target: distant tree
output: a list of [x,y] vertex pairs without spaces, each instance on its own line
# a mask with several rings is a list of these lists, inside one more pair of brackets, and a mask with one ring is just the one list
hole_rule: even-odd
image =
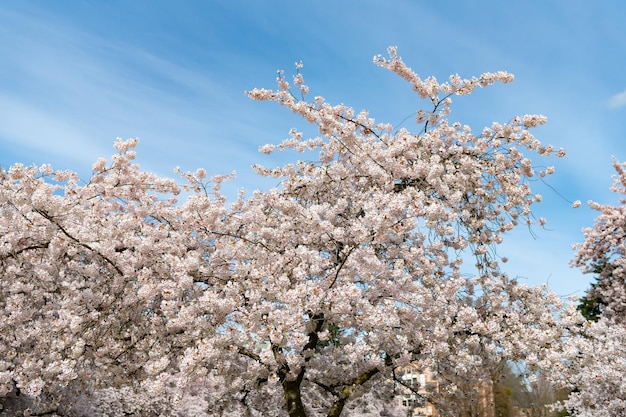
[[511,399],[512,391],[510,387],[500,383],[495,385],[493,389],[494,393],[494,413],[495,417],[509,417],[513,416],[513,404]]
[[585,319],[594,322],[599,320],[601,316],[606,303],[604,300],[599,287],[601,284],[596,278],[596,282],[592,283],[590,287],[586,292],[584,296],[580,298],[578,306],[579,311]]
[[493,386],[494,394],[494,417],[510,417],[515,416],[515,408],[520,406],[520,397],[526,392],[527,387],[523,382],[522,378],[514,372],[512,363],[507,363],[501,369],[501,373],[498,378],[494,382]]
[[558,403],[566,399],[570,390],[565,389],[551,381],[549,371],[529,371],[523,367],[520,367],[516,376],[519,385],[512,392],[512,400],[526,417],[560,417],[568,415],[567,413],[556,409]]
[[[99,158],[88,181],[80,182],[76,173],[16,165],[0,173],[0,396],[16,387],[49,410],[87,395],[131,414],[143,403],[162,416],[182,413],[174,405],[199,386],[208,415],[342,416],[368,398],[370,412],[396,412],[386,405],[396,369],[412,362],[425,369],[438,363],[468,379],[482,363],[525,359],[546,367],[558,360],[566,327],[560,323],[575,321],[572,309],[563,311],[563,301],[545,288],[527,288],[501,273],[496,248],[515,225],[532,225],[531,205],[541,198],[530,191],[529,180],[536,174],[526,153],[545,156],[555,153],[532,136],[530,129],[545,122],[544,116],[526,115],[473,132],[468,126],[448,120],[452,96],[470,95],[476,88],[513,80],[508,72],[487,73],[471,80],[453,76],[445,83],[420,78],[390,48],[390,58],[375,57],[375,62],[404,78],[431,109],[417,111],[415,132],[374,121],[366,112],[327,103],[320,96],[306,102],[307,88],[298,69],[294,78],[298,99],[281,72],[277,90],[254,89],[250,98],[277,102],[319,128],[320,137],[305,139],[296,131],[276,148],[317,151],[316,161],[296,161],[274,169],[255,167],[261,175],[282,178],[279,187],[228,203],[220,191],[221,175],[207,181],[204,169],[181,174],[183,184],[141,171],[134,161],[136,140],[115,142],[118,152],[110,162]],[[475,256],[475,274],[469,274],[460,265],[469,256]],[[124,392],[133,392],[133,404],[126,404]],[[181,190],[189,197],[182,204],[176,199]],[[267,144],[260,151],[271,152],[275,147]]]

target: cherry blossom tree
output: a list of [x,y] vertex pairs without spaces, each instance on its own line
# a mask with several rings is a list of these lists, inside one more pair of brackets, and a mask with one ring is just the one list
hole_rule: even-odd
[[[60,389],[71,386],[71,392],[92,391],[96,386],[116,387],[131,386],[138,381],[145,381],[141,390],[156,398],[154,379],[165,369],[185,345],[192,332],[178,333],[176,322],[167,318],[180,313],[181,302],[185,302],[186,309],[194,309],[192,301],[200,290],[188,272],[203,256],[192,230],[182,227],[182,207],[177,207],[174,196],[181,189],[174,181],[139,171],[138,165],[133,165],[135,140],[115,143],[119,152],[109,166],[103,158],[94,163],[94,172],[88,184],[81,185],[75,173],[53,170],[47,164],[39,168],[16,165],[0,173],[1,240],[0,259],[2,274],[0,298],[0,390],[4,395],[15,387],[24,394],[45,399],[51,409],[57,408]],[[209,330],[199,322],[194,331]]]
[[[530,190],[529,178],[551,174],[552,166],[536,174],[527,154],[564,156],[536,140],[529,130],[545,122],[544,116],[526,115],[486,127],[475,135],[467,125],[448,121],[453,96],[467,96],[479,88],[514,79],[506,72],[488,73],[469,80],[453,75],[447,82],[419,78],[390,47],[388,58],[377,56],[374,63],[401,76],[430,108],[416,111],[416,131],[375,122],[367,112],[328,103],[320,96],[307,101],[308,90],[298,64],[292,87],[281,72],[276,90],[256,89],[247,93],[252,99],[277,102],[317,127],[320,136],[308,138],[294,128],[282,144],[262,146],[262,153],[292,149],[317,155],[314,161],[298,161],[275,168],[254,166],[259,175],[281,178],[279,187],[247,196],[243,193],[229,205],[219,189],[224,175],[206,179],[206,170],[180,174],[181,183],[144,172],[134,163],[136,140],[115,142],[119,153],[109,162],[99,158],[87,183],[81,183],[75,173],[17,165],[0,172],[0,261],[3,272],[0,289],[0,388],[4,394],[17,388],[50,407],[72,400],[63,395],[63,386],[92,396],[107,389],[131,390],[141,396],[140,404],[173,395],[172,404],[200,385],[209,415],[341,416],[359,409],[359,404],[389,401],[389,393],[402,384],[395,371],[410,363],[461,378],[490,378],[478,367],[511,359],[545,367],[560,358],[562,336],[578,316],[545,288],[529,288],[501,273],[498,247],[506,233],[518,225],[533,225],[531,205],[542,198]],[[458,392],[453,381],[441,395]],[[183,203],[175,198],[182,190],[189,196]],[[176,407],[158,412],[176,414]],[[475,265],[462,265],[473,256]]]
[[[562,406],[576,415],[600,417],[626,414],[626,385],[623,377],[626,370],[626,328],[624,317],[626,302],[626,199],[620,198],[619,205],[613,206],[590,202],[590,206],[600,212],[593,227],[583,230],[585,241],[574,246],[577,251],[572,264],[581,268],[584,272],[597,274],[597,281],[587,292],[583,300],[583,312],[588,312],[587,317],[590,321],[585,324],[578,336],[570,340],[570,350],[569,359],[563,375],[574,391]],[[617,173],[611,190],[619,195],[626,195],[626,165],[615,160],[613,164]]]
[[[626,311],[626,197],[619,200],[620,205],[614,206],[601,204],[594,202],[589,202],[591,207],[601,213],[596,219],[594,227],[583,229],[585,241],[574,246],[577,252],[572,264],[583,269],[584,272],[597,274],[597,280],[588,291],[584,299],[588,308],[595,316],[600,315],[623,322]],[[619,195],[626,195],[626,164],[620,164],[616,159],[613,163],[617,173],[611,190]]]

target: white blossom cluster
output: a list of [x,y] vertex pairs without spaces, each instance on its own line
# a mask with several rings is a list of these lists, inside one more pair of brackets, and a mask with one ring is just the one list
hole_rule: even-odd
[[605,205],[590,201],[589,205],[600,213],[596,220],[593,228],[587,228],[583,230],[585,242],[574,245],[576,256],[572,262],[573,266],[581,267],[585,272],[598,274],[599,283],[594,288],[590,296],[599,298],[602,302],[604,316],[626,323],[625,317],[626,311],[626,165],[615,161],[613,165],[617,173],[611,190],[617,194],[622,196],[617,206]]
[[602,417],[626,415],[626,384],[624,380],[626,369],[626,199],[626,165],[615,160],[613,164],[617,174],[611,190],[621,197],[618,205],[604,205],[589,201],[590,206],[600,212],[593,227],[582,230],[585,237],[584,243],[573,245],[577,253],[571,265],[581,267],[585,272],[597,274],[597,282],[587,291],[586,298],[591,302],[595,302],[599,315],[598,322],[587,322],[580,334],[568,341],[569,346],[567,360],[561,372],[556,374],[557,380],[565,381],[574,392],[561,406],[577,416]]

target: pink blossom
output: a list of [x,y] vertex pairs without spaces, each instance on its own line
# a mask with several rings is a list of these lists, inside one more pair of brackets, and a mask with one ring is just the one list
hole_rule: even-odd
[[[473,132],[467,124],[449,120],[453,94],[466,97],[477,88],[513,81],[513,75],[500,71],[466,79],[455,75],[442,84],[433,77],[423,79],[404,63],[392,46],[388,58],[376,57],[375,62],[406,80],[426,106],[416,111],[418,125],[415,131],[378,122],[367,112],[327,103],[319,96],[309,103],[297,64],[294,94],[282,71],[278,73],[276,90],[255,89],[247,93],[251,99],[276,102],[315,127],[319,135],[310,139],[294,128],[281,144],[261,146],[261,151],[308,150],[319,156],[270,168],[254,165],[258,175],[277,177],[277,186],[265,192],[243,193],[228,205],[219,187],[235,175],[213,175],[209,181],[203,168],[188,173],[177,169],[178,181],[142,171],[134,159],[138,139],[117,140],[111,160],[97,159],[91,177],[79,182],[75,173],[56,171],[57,184],[44,179],[51,169],[18,165],[0,172],[0,318],[0,394],[16,386],[44,402],[70,398],[77,390],[105,409],[113,404],[134,414],[176,415],[187,398],[199,398],[214,415],[226,409],[234,415],[304,415],[315,407],[325,413],[357,406],[361,395],[379,402],[399,383],[393,379],[400,366],[434,367],[450,383],[431,399],[444,409],[451,395],[471,399],[473,394],[462,389],[470,381],[492,381],[490,365],[526,359],[549,370],[563,363],[565,343],[580,316],[545,288],[526,287],[499,271],[500,244],[514,226],[533,220],[532,205],[541,199],[530,189],[534,158],[551,153],[528,130],[545,122],[544,116],[525,116]],[[597,230],[588,235],[604,237],[603,250],[612,246],[618,237]],[[581,245],[579,263],[586,264],[598,252]],[[619,217],[613,209],[603,212],[617,226]]]

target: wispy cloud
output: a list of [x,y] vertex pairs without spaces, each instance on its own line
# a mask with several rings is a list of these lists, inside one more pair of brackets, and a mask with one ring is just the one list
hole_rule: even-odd
[[30,163],[52,162],[57,167],[82,165],[87,166],[99,156],[108,156],[112,151],[111,145],[117,136],[143,138],[140,154],[151,157],[145,168],[171,172],[173,166],[190,159],[195,166],[207,164],[210,154],[229,154],[218,160],[213,171],[228,173],[233,167],[223,166],[240,151],[240,144],[218,139],[232,138],[232,130],[247,130],[249,137],[260,134],[240,120],[242,112],[250,114],[246,106],[253,106],[245,97],[241,87],[234,94],[227,74],[216,73],[217,66],[200,64],[190,67],[137,45],[111,40],[47,18],[44,24],[42,17],[0,11],[0,21],[7,23],[0,33],[6,35],[0,46],[6,65],[0,69],[0,151],[4,165],[18,161]]
[[609,100],[608,104],[610,108],[618,108],[626,106],[626,90],[623,91],[612,96]]

